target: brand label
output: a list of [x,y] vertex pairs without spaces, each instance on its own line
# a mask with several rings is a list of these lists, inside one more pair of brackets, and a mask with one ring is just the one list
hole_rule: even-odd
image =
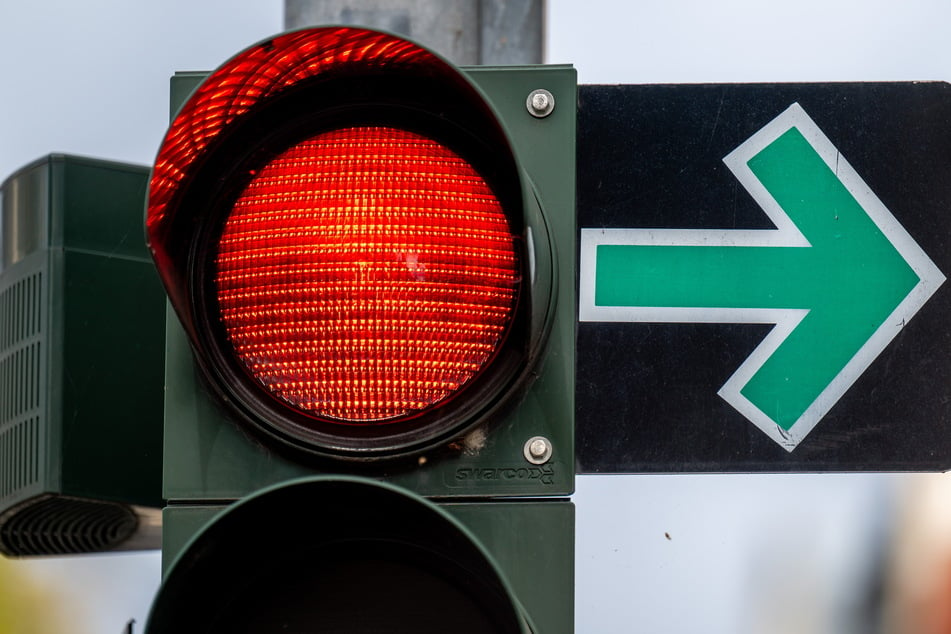
[[535,484],[540,483],[546,485],[554,485],[554,469],[552,465],[542,465],[538,466],[497,467],[489,468],[460,468],[455,471],[454,484],[459,485],[480,481],[509,482],[515,484]]

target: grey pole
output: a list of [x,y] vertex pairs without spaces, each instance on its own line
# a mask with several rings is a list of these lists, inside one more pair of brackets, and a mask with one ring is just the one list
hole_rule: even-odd
[[358,25],[382,29],[408,37],[438,52],[457,65],[506,65],[543,63],[543,43],[544,0],[285,0],[284,29],[293,29],[322,24]]

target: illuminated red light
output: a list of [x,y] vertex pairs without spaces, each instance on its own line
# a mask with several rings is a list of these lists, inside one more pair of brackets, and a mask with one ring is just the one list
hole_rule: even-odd
[[225,220],[215,260],[215,277],[222,322],[235,355],[251,376],[280,400],[307,414],[341,422],[364,423],[402,419],[442,403],[472,381],[492,360],[514,316],[520,277],[513,231],[498,200],[482,177],[465,159],[435,140],[405,130],[370,126],[345,128],[322,133],[285,150],[254,175]]

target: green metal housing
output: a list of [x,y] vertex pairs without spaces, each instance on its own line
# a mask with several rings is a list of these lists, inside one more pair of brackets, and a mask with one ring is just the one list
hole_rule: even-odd
[[[492,564],[503,574],[524,615],[531,621],[533,634],[572,634],[574,630],[574,505],[568,500],[533,499],[533,500],[440,503],[439,507],[462,525],[470,537],[486,551]],[[163,545],[163,575],[167,574],[197,535],[212,525],[215,519],[231,507],[222,505],[182,505],[166,508],[164,512]],[[320,522],[335,523],[335,511],[326,504],[315,510],[303,511],[314,515],[326,514]],[[261,543],[254,546],[275,555],[281,544]],[[452,624],[447,622],[446,631],[452,631]]]
[[[553,249],[556,274],[554,318],[546,351],[535,371],[534,381],[520,401],[486,426],[434,453],[380,468],[335,463],[329,468],[290,459],[249,437],[205,391],[185,334],[172,310],[168,310],[165,418],[165,498],[171,501],[234,500],[266,486],[297,477],[328,472],[345,472],[382,478],[428,497],[569,496],[574,489],[574,391],[575,281],[574,150],[576,74],[573,68],[562,66],[498,68],[483,67],[464,69],[485,93],[507,129],[518,158],[547,221]],[[526,110],[526,96],[541,86],[554,93],[557,105],[550,116],[536,119]],[[549,439],[553,448],[551,460],[541,466],[528,463],[522,454],[526,441],[537,435]],[[189,73],[173,77],[172,98],[184,99],[204,75]]]
[[62,155],[50,155],[22,168],[0,185],[2,236],[0,275],[0,552],[10,555],[58,554],[154,545],[158,538],[154,515],[147,507],[161,507],[162,372],[164,353],[164,294],[144,244],[141,215],[149,171],[142,167]]
[[[166,308],[166,342],[164,468],[163,563],[168,574],[177,558],[187,561],[193,554],[187,545],[235,501],[295,479],[322,475],[361,476],[383,481],[436,501],[480,543],[509,584],[537,634],[569,634],[573,632],[574,505],[566,498],[574,491],[574,368],[576,316],[575,265],[575,162],[576,72],[568,66],[495,67],[463,68],[495,108],[512,141],[518,160],[546,221],[552,249],[554,315],[544,355],[534,369],[534,381],[518,401],[496,419],[443,448],[404,461],[376,467],[344,462],[320,463],[290,457],[260,442],[226,413],[206,391],[184,331],[170,306]],[[172,115],[206,75],[202,73],[181,73],[172,78]],[[555,95],[556,105],[550,117],[535,118],[526,110],[526,97],[540,87]],[[541,465],[530,464],[523,455],[526,441],[539,435],[551,441],[552,459]],[[254,548],[280,548],[280,544],[248,544]]]

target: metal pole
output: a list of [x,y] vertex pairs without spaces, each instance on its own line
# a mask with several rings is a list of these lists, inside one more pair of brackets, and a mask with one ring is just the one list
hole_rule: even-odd
[[412,39],[440,53],[454,63],[462,65],[542,64],[543,49],[544,0],[285,0],[284,28],[292,29],[321,24],[359,25],[386,30]]

